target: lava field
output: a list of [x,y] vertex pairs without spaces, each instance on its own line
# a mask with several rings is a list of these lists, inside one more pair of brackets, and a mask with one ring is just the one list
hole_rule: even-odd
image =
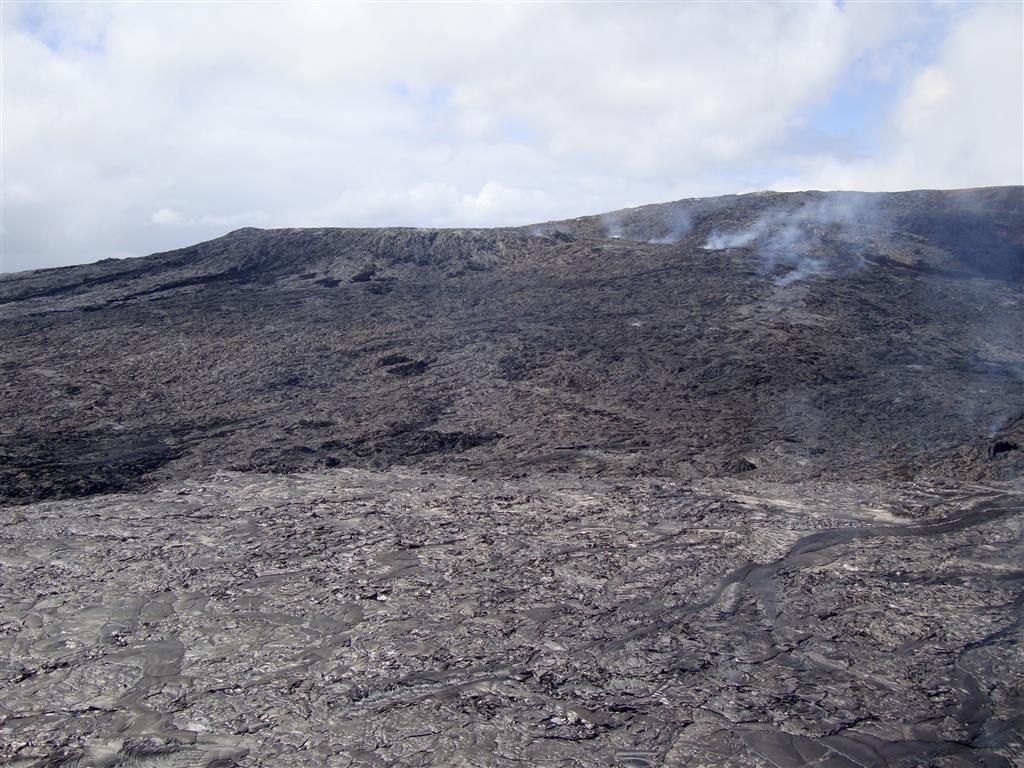
[[4,275],[0,288],[0,763],[15,766],[221,766],[588,766],[724,768],[1011,768],[1024,763],[1024,188],[1010,187],[938,192],[753,194],[668,203],[525,227],[498,229],[243,229],[189,248],[147,257]]

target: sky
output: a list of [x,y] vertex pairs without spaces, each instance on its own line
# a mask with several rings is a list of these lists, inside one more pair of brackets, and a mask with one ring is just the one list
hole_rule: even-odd
[[5,272],[143,255],[210,239],[241,227],[404,226],[438,227],[520,225],[670,200],[758,190],[953,188],[1024,183],[1024,3],[744,3],[483,4],[21,3],[0,3],[0,145],[0,267]]

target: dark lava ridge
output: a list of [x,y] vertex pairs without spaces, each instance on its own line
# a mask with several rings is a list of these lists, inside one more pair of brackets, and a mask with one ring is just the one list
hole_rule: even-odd
[[152,482],[247,466],[289,471],[339,465],[373,467],[412,465],[479,475],[566,472],[591,475],[700,477],[755,472],[765,477],[1011,477],[1024,466],[1024,368],[1021,292],[1024,245],[1022,189],[1015,187],[944,192],[755,194],[669,203],[517,229],[244,229],[196,246],[142,258],[6,275],[0,284],[2,367],[0,497],[19,501],[142,488]]

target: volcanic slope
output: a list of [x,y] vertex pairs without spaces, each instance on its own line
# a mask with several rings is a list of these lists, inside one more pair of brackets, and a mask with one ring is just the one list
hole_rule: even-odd
[[0,484],[0,764],[32,768],[368,768],[422,766],[605,768],[1012,768],[1024,764],[1024,195],[1019,187],[948,192],[755,194],[661,204],[513,230],[241,230],[204,244],[144,258],[9,275],[0,282]]
[[899,476],[1010,477],[1023,467],[1024,337],[1021,300],[1024,275],[1024,194],[1016,187],[943,192],[755,194],[683,201],[516,229],[244,229],[192,247],[149,257],[6,275],[1,284],[0,497],[16,501],[138,489],[156,481],[196,476],[218,469],[277,472],[344,466],[375,468],[404,465],[482,475],[569,471],[577,475],[701,477],[753,473],[767,478]]

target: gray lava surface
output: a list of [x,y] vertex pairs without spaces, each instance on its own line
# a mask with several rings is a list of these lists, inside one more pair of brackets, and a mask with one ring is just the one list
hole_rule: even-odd
[[137,766],[403,766],[407,765],[552,766],[1013,766],[1024,757],[1024,651],[1021,646],[1024,485],[928,487],[807,483],[799,486],[723,480],[684,484],[648,480],[627,485],[561,478],[496,482],[444,475],[340,470],[291,476],[228,473],[135,495],[113,495],[6,508],[2,528],[0,754],[10,765]]

